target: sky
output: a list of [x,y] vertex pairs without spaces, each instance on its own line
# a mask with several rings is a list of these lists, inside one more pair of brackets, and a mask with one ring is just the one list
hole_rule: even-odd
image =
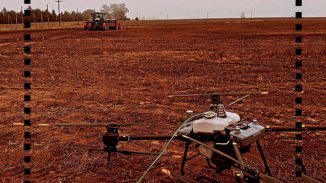
[[[103,4],[120,3],[125,3],[130,12],[128,13],[128,17],[133,18],[137,16],[141,18],[144,17],[147,19],[167,19],[200,18],[226,18],[239,18],[242,12],[244,12],[246,17],[273,17],[293,17],[295,11],[303,11],[303,17],[326,17],[326,0],[309,0],[303,1],[303,7],[295,7],[295,0],[62,0],[61,7],[61,11],[83,11],[86,9],[94,9],[99,10]],[[31,6],[34,8],[46,9],[46,5],[48,4],[50,10],[54,9],[57,13],[57,3],[53,0],[31,0]],[[24,0],[0,0],[0,8],[5,7],[10,10],[20,10],[21,6],[26,7],[22,4]]]

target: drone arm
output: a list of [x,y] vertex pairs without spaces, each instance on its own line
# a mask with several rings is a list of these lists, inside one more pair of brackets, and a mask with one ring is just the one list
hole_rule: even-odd
[[[167,140],[171,139],[172,135],[122,135],[124,136],[119,136],[117,139],[117,141],[122,141],[139,140]],[[178,138],[178,136],[173,137],[176,138]]]

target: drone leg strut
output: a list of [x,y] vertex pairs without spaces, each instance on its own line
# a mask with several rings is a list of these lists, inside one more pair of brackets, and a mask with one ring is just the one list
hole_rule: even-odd
[[[239,162],[243,164],[244,164],[244,162],[242,158],[241,154],[238,148],[238,145],[235,141],[233,142],[232,143],[236,157]],[[241,169],[243,168],[239,165],[241,168]]]
[[108,152],[107,159],[107,165],[111,164],[110,163],[111,156],[111,152]]
[[262,159],[264,164],[266,173],[270,176],[272,176],[271,173],[270,169],[267,162],[266,158],[263,152],[263,150],[260,144],[259,140],[257,140],[256,143]]
[[191,143],[191,141],[186,141],[185,149],[184,152],[181,164],[181,175],[184,176],[184,167],[187,160],[187,154],[189,147]]

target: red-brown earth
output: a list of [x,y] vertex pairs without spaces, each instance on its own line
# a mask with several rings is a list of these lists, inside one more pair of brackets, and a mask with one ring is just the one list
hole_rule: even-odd
[[[48,123],[100,122],[125,124],[129,123],[140,124],[121,128],[121,134],[172,134],[185,118],[187,108],[200,113],[208,109],[209,100],[204,98],[167,98],[169,94],[199,93],[237,91],[268,91],[270,95],[254,96],[228,109],[239,114],[244,119],[257,118],[262,125],[292,125],[301,120],[306,124],[325,125],[326,99],[325,81],[326,61],[326,19],[304,19],[299,22],[303,24],[303,31],[297,34],[294,28],[298,20],[292,19],[257,19],[250,20],[228,19],[224,20],[211,20],[145,21],[124,24],[122,31],[88,32],[81,29],[39,30],[32,31],[31,50],[31,66],[23,66],[23,32],[1,32],[0,37],[0,58],[1,62],[0,83],[0,149],[0,181],[5,182],[20,182],[23,178],[23,161],[24,127],[13,126],[12,123],[21,123],[25,117],[23,113],[24,105],[32,108],[31,118],[32,126],[24,129],[32,132],[31,164],[32,174],[30,178],[36,182],[134,182],[156,157],[113,155],[110,165],[106,165],[106,153],[88,148],[102,149],[101,135],[105,132],[105,128],[72,127],[64,128],[37,127],[37,124]],[[301,143],[295,140],[295,133],[273,133],[265,136],[261,141],[273,174],[277,178],[287,182],[295,182],[295,146]],[[325,132],[304,132],[302,144],[303,148],[302,157],[309,175],[321,181],[325,181]],[[159,161],[145,178],[145,182],[177,182],[161,171],[164,168],[178,174],[184,144],[175,140],[167,151],[175,157],[164,157]],[[198,157],[186,165],[186,175],[195,179],[203,175],[213,178],[218,182],[233,182],[232,171],[225,171],[219,176],[209,169],[203,157]],[[164,146],[165,142],[154,141],[142,142],[121,143],[120,149],[157,152]],[[253,145],[251,155],[246,156],[248,163],[262,171],[262,162],[256,158],[259,154]],[[303,69],[295,69],[295,47],[303,47]],[[23,95],[29,92],[23,90],[23,82],[32,82],[31,96],[33,100],[25,105]],[[299,83],[303,84],[304,93],[294,92],[294,86]],[[24,70],[32,70],[32,79],[22,77]],[[303,108],[303,117],[294,117],[296,108]],[[295,73],[303,71],[303,81],[295,80]],[[296,96],[303,96],[303,105],[295,105]],[[302,35],[304,41],[299,44],[294,41],[295,35]],[[224,103],[228,103],[237,98],[225,96]],[[169,124],[155,126],[149,124]],[[194,154],[196,149],[192,148]]]

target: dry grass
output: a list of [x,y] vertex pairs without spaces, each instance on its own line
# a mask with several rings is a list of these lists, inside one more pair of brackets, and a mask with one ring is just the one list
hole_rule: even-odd
[[[31,24],[31,28],[34,29],[52,29],[69,28],[75,28],[82,27],[83,23],[82,21],[78,22],[62,22],[62,23],[60,26],[58,22],[47,22],[39,23],[41,22],[33,23]],[[23,24],[0,24],[0,31],[10,31],[23,30]]]

